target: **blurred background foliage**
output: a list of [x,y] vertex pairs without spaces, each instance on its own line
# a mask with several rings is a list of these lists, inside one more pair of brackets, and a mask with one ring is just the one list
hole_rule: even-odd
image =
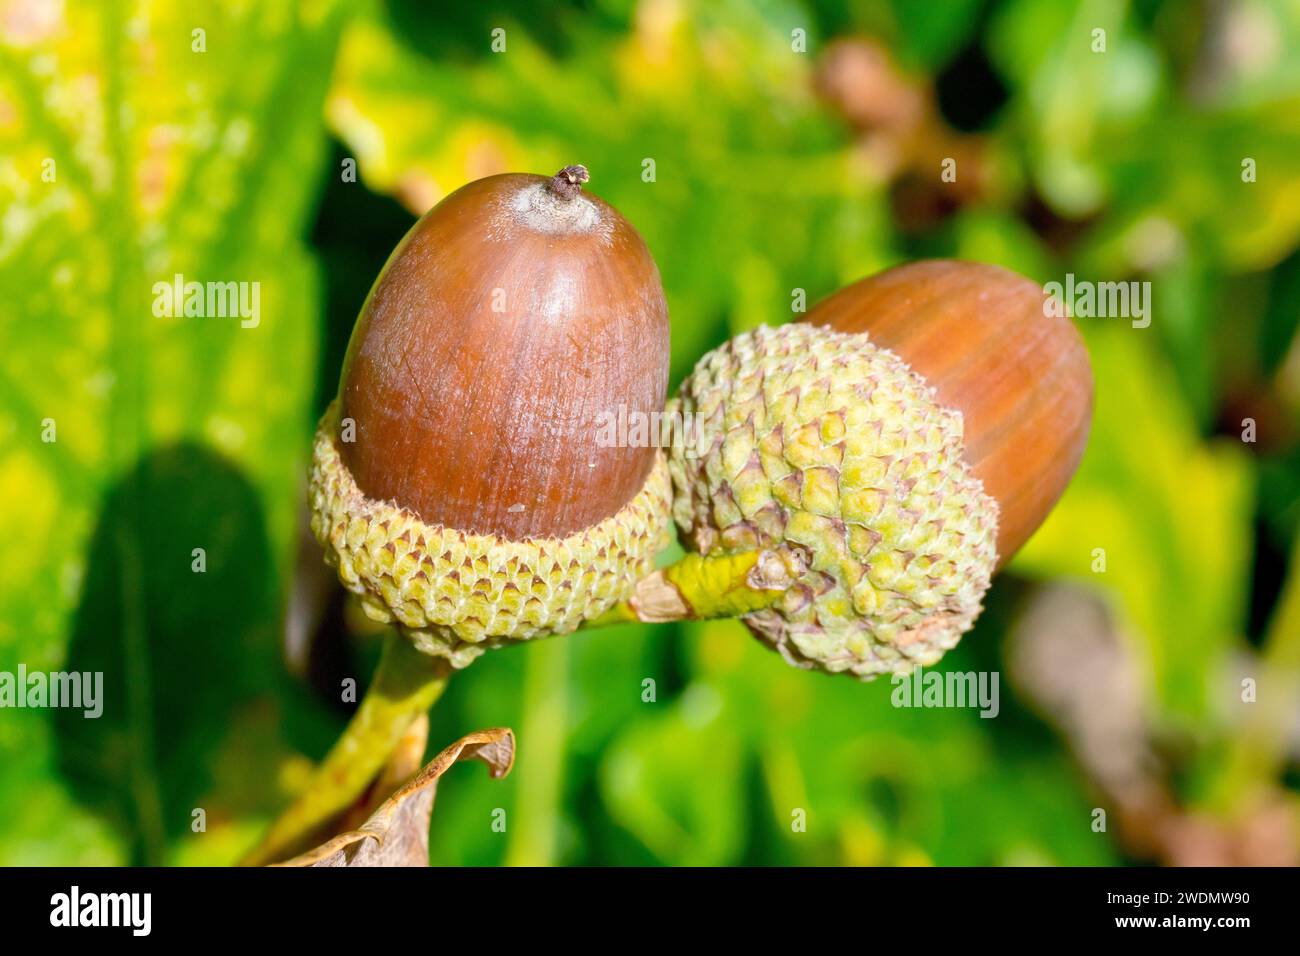
[[[0,712],[0,863],[229,863],[253,840],[347,720],[338,682],[370,673],[376,640],[350,611],[304,530],[304,472],[313,422],[333,394],[350,327],[371,281],[412,220],[465,181],[498,172],[588,164],[594,189],[636,223],[659,262],[673,320],[673,380],[730,333],[792,318],[799,289],[810,302],[867,273],[916,257],[951,256],[1001,263],[1039,280],[1150,281],[1152,324],[1080,318],[1097,376],[1096,421],[1083,468],[1053,517],[995,585],[978,626],[940,668],[1000,672],[1001,713],[892,708],[891,687],[796,672],[731,623],[610,629],[493,653],[457,678],[432,716],[431,750],[479,727],[512,725],[520,742],[515,774],[501,782],[458,769],[440,792],[432,829],[432,859],[446,864],[929,864],[1294,863],[1300,853],[1300,544],[1300,3],[1295,0],[889,0],[486,2],[0,2],[0,670],[104,670],[107,705],[99,722],[49,710]],[[174,276],[262,283],[261,324],[153,316],[153,283]],[[192,573],[193,548],[205,548],[207,572]],[[1242,678],[1256,681],[1257,701],[1243,702]]]

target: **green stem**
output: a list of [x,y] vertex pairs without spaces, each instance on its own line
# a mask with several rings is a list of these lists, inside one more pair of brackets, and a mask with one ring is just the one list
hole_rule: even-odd
[[765,551],[740,552],[705,555],[689,553],[673,564],[654,573],[640,582],[630,598],[614,606],[604,614],[588,622],[587,628],[636,621],[651,623],[681,620],[698,620],[741,616],[771,606],[781,598],[797,570],[790,564],[795,557],[789,552]]
[[261,842],[241,861],[241,865],[256,866],[277,862],[305,849],[326,825],[355,803],[381,770],[413,721],[421,714],[426,713],[443,692],[450,672],[446,662],[417,651],[408,639],[394,631],[386,636],[382,655],[373,680],[356,713],[295,802],[280,815]]

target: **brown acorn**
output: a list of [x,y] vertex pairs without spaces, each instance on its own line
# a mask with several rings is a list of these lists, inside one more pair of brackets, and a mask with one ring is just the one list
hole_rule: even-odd
[[608,441],[610,420],[662,412],[668,376],[670,328],[658,269],[637,231],[611,206],[581,190],[589,175],[583,166],[568,166],[553,177],[511,174],[476,180],[447,197],[416,223],[393,252],[364,303],[349,346],[338,393],[316,431],[309,484],[312,529],[342,581],[372,619],[393,625],[373,681],[356,714],[301,794],[243,861],[254,865],[285,858],[311,843],[364,793],[408,727],[441,695],[451,669],[464,667],[490,646],[577,629],[628,597],[670,537],[671,482],[665,457],[652,442],[627,448]]
[[872,342],[896,353],[935,390],[940,404],[963,413],[965,459],[999,506],[997,545],[1000,566],[1013,556],[1045,519],[1073,476],[1086,446],[1093,404],[1093,375],[1083,340],[1070,320],[1044,308],[1044,288],[1025,277],[994,265],[950,260],[929,260],[898,266],[849,285],[815,305],[805,321],[848,333],[867,332]]
[[668,377],[669,325],[658,269],[638,232],[613,207],[582,190],[586,168],[571,165],[553,177],[507,173],[470,183],[443,200],[414,225],[386,263],[363,307],[348,350],[338,397],[318,430],[312,474],[313,527],[345,584],[377,620],[397,623],[424,649],[462,667],[489,645],[573,629],[627,595],[665,541],[669,489],[664,456],[654,447],[617,447],[598,440],[603,423],[618,413],[652,415],[662,410]]

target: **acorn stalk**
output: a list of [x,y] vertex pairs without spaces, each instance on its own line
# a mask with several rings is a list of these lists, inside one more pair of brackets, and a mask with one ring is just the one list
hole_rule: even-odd
[[[420,653],[409,641],[392,631],[385,638],[378,668],[356,714],[304,787],[301,798],[291,805],[276,821],[257,847],[246,856],[241,865],[259,866],[287,859],[312,843],[313,836],[334,819],[355,797],[363,793],[385,764],[416,717],[430,709],[445,689],[450,668],[446,661]],[[354,795],[342,803],[345,795]]]

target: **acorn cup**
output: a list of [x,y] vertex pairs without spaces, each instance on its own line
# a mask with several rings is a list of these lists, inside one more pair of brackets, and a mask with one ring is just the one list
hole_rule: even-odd
[[925,261],[892,269],[839,291],[815,307],[803,322],[741,334],[702,358],[666,411],[686,425],[669,458],[675,487],[674,517],[692,554],[641,581],[634,595],[607,614],[606,619],[671,620],[736,615],[793,665],[868,679],[935,663],[973,624],[992,575],[1032,534],[1064,491],[1082,455],[1091,418],[1093,382],[1085,347],[1069,320],[1045,314],[1040,286],[1000,267],[953,261]]
[[289,856],[361,795],[411,722],[438,698],[449,674],[495,646],[573,630],[630,596],[670,538],[671,484],[665,455],[656,447],[619,447],[598,441],[602,419],[621,407],[648,416],[663,410],[669,366],[669,324],[658,268],[638,233],[615,209],[581,189],[589,176],[583,166],[568,166],[553,177],[509,173],[478,180],[452,193],[416,223],[391,255],[364,304],[349,345],[337,399],[325,414],[315,436],[309,491],[313,531],[342,581],[372,619],[394,625],[366,699],[297,802],[286,811],[245,863],[265,863]]

